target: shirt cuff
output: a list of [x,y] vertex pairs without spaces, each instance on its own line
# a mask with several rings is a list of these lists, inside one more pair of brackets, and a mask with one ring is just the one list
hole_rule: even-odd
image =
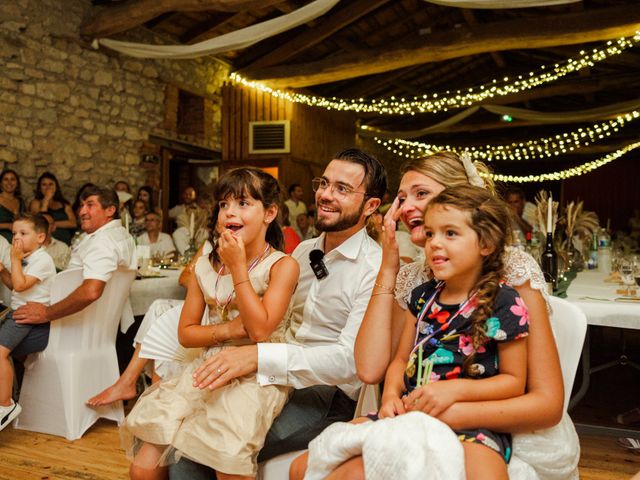
[[280,343],[257,343],[258,353],[258,365],[257,378],[258,382],[261,386],[270,385],[287,385],[287,345]]

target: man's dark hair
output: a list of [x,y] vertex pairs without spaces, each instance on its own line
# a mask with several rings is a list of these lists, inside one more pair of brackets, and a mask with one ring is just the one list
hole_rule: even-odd
[[288,189],[288,195],[290,196],[297,187],[301,187],[302,186],[298,183],[294,183],[290,185]]
[[91,196],[97,196],[99,202],[103,209],[113,206],[115,209],[112,219],[119,219],[120,217],[118,196],[115,191],[111,188],[92,185],[92,186],[85,187],[80,196],[80,200],[85,201]]
[[47,234],[49,226],[47,219],[41,214],[24,213],[18,216],[14,219],[14,222],[23,221],[32,225],[35,232]]
[[515,186],[510,186],[505,190],[504,197],[506,199],[511,195],[517,195],[523,200],[527,199],[525,193],[522,188]]
[[370,198],[375,198],[382,199],[387,187],[387,183],[386,172],[382,164],[374,157],[358,149],[350,148],[342,151],[335,155],[332,159],[355,163],[360,165],[364,168],[365,174],[363,182],[365,186],[366,196]]

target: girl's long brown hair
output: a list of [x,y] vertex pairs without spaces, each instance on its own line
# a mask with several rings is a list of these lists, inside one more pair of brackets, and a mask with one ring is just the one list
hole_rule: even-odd
[[[428,205],[425,214],[432,208],[438,205],[450,207],[469,213],[469,225],[477,235],[480,247],[492,249],[491,253],[483,257],[481,273],[475,288],[477,304],[471,318],[471,334],[474,350],[477,351],[487,340],[485,327],[487,319],[491,317],[493,313],[495,300],[504,276],[503,254],[506,245],[510,244],[510,220],[508,207],[503,201],[494,197],[485,189],[469,185],[461,185],[447,188],[431,200]],[[464,361],[463,368],[466,373],[471,376],[476,376],[480,373],[473,365],[474,354],[470,354]]]
[[[272,205],[280,206],[281,194],[281,189],[277,180],[266,172],[254,167],[235,168],[227,172],[221,177],[216,186],[214,195],[215,203],[210,225],[209,239],[214,248],[210,257],[215,262],[219,261],[216,245],[218,236],[215,230],[219,211],[219,202],[229,197],[240,198],[249,196],[261,202],[265,209]],[[266,241],[276,250],[284,251],[284,238],[281,226],[277,217],[269,224],[266,234]]]

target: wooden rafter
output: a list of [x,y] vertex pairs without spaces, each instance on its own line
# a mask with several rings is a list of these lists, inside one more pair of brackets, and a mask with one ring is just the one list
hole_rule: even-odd
[[533,22],[529,18],[489,24],[478,25],[472,29],[459,29],[416,39],[393,48],[375,49],[365,55],[347,54],[311,63],[252,70],[246,69],[240,70],[242,75],[279,87],[297,87],[321,84],[389,71],[413,65],[440,61],[474,54],[519,49],[529,49],[601,41],[634,34],[640,22],[640,10],[627,7],[615,7],[560,15],[556,14],[542,17]]
[[186,12],[214,11],[229,12],[238,12],[258,8],[262,8],[282,2],[284,0],[130,0],[121,4],[106,8],[83,24],[80,30],[81,35],[95,38],[108,36],[128,30],[143,24],[162,14],[173,11]]
[[390,0],[359,0],[331,14],[314,28],[306,30],[304,32],[258,59],[246,68],[256,69],[279,64],[324,40],[328,37],[388,2]]

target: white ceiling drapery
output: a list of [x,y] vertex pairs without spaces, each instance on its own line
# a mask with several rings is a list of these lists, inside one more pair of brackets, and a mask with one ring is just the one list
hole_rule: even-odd
[[519,8],[542,7],[582,2],[582,0],[424,0],[430,3],[451,7],[475,9],[506,9]]
[[245,48],[265,39],[301,25],[323,15],[339,2],[339,0],[315,0],[307,5],[287,14],[192,45],[154,45],[120,41],[102,38],[93,40],[93,48],[103,46],[132,57],[145,58],[190,59]]

